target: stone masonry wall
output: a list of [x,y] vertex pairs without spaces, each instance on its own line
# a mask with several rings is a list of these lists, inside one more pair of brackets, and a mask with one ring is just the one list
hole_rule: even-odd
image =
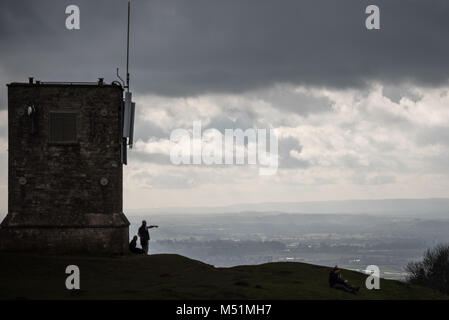
[[[21,84],[13,83],[8,86],[9,154],[8,215],[5,219],[0,230],[0,243],[4,238],[5,228],[20,228],[6,233],[20,240],[18,245],[26,249],[31,245],[24,239],[31,235],[35,236],[35,242],[42,241],[42,249],[64,242],[66,247],[96,248],[95,241],[102,243],[99,247],[112,252],[127,245],[128,222],[122,211],[122,166],[120,158],[121,112],[122,88],[114,85]],[[77,113],[77,142],[73,144],[55,144],[49,142],[49,115],[50,111],[69,111]],[[31,119],[27,113],[27,107],[32,104],[36,107],[36,134],[31,134]],[[113,228],[122,229],[119,236],[113,236],[122,243],[115,244],[108,240],[114,233]],[[104,185],[100,183],[101,179],[108,182]],[[9,241],[3,240],[4,245]]]

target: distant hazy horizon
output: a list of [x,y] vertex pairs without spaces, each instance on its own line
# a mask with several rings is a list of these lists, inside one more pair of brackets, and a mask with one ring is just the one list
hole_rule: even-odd
[[269,212],[256,212],[179,214],[155,213],[148,215],[127,215],[131,223],[129,233],[130,238],[135,235],[143,219],[160,227],[151,231],[150,253],[176,253],[211,264],[222,267],[280,261],[301,262],[330,266],[334,265],[359,271],[373,264],[379,266],[382,277],[403,280],[406,274],[405,265],[420,258],[426,249],[441,243],[449,243],[449,219],[446,214],[437,213],[435,203],[418,204],[422,209],[431,210],[433,214],[421,214],[409,216],[405,213],[375,214],[371,213],[357,214],[317,214]]
[[416,216],[421,214],[425,217],[433,216],[436,217],[449,217],[449,198],[427,198],[425,199],[362,199],[340,200],[316,201],[288,202],[280,202],[242,203],[225,206],[201,206],[183,207],[179,206],[154,208],[124,209],[125,213],[129,216],[159,214],[217,214],[254,212],[258,213],[269,212],[294,213],[317,214],[376,214],[405,215]]
[[[151,208],[123,209],[124,213],[130,216],[140,216],[156,214],[171,214],[175,215],[190,214],[216,214],[239,213],[247,213],[251,212],[258,213],[270,212],[308,214],[380,214],[403,215],[408,213],[412,216],[423,214],[423,218],[428,216],[441,217],[449,216],[449,198],[434,198],[398,199],[393,198],[389,199],[360,199],[338,200],[314,201],[288,202],[270,202],[248,203],[241,203],[224,206],[192,206],[188,207],[174,206]],[[0,214],[1,220],[5,217],[7,212],[3,210]]]

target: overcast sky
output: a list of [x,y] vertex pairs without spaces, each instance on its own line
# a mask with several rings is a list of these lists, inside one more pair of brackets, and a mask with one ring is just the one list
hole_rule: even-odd
[[[244,202],[270,202],[355,199],[449,197],[449,4],[448,0],[328,1],[219,0],[136,1],[132,1],[131,43],[131,87],[138,107],[136,123],[136,145],[129,155],[129,164],[124,171],[125,209],[173,206],[218,206]],[[7,211],[7,82],[26,81],[29,75],[43,81],[95,81],[99,76],[114,82],[116,66],[124,75],[126,28],[126,1],[41,1],[2,0],[0,6],[0,209]],[[193,121],[199,121],[207,128],[214,128],[222,132],[227,128],[274,128],[279,136],[279,169],[274,176],[259,176],[257,166],[174,166],[168,160],[170,131],[179,128],[191,129]],[[69,31],[65,27],[65,7],[70,4],[78,5],[81,12],[81,29]],[[370,4],[379,5],[381,30],[369,31],[365,28],[365,8]]]

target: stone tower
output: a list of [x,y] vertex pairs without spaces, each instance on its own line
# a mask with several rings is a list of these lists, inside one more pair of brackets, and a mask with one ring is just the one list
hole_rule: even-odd
[[117,84],[105,84],[102,79],[94,83],[54,83],[34,82],[31,77],[29,83],[12,83],[8,85],[9,158],[8,163],[8,213],[0,227],[0,250],[70,253],[90,253],[121,254],[127,251],[129,236],[129,222],[123,213],[122,202],[122,166],[126,159],[126,144],[122,139],[123,115],[123,88]]

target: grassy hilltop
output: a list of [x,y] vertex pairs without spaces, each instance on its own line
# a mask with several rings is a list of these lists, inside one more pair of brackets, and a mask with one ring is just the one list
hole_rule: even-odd
[[[362,286],[358,295],[352,294],[329,288],[327,283],[329,268],[307,264],[282,262],[227,268],[217,268],[179,255],[169,254],[162,254],[146,256],[92,257],[47,256],[4,253],[0,253],[0,299],[444,299],[448,298],[426,288],[405,284],[397,281],[380,279],[381,290],[367,290],[363,285],[367,275],[343,269],[343,276],[353,284]],[[65,287],[65,267],[71,264],[77,265],[80,269],[81,277],[81,289],[68,291]]]

